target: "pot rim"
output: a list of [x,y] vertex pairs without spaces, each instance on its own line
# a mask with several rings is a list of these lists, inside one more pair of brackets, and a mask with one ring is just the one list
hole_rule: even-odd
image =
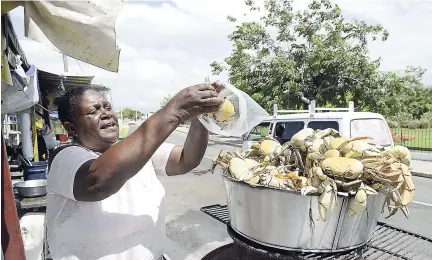
[[[272,190],[280,192],[290,193],[292,194],[304,196],[318,197],[321,195],[319,194],[310,194],[302,195],[301,192],[292,190],[286,190],[280,189],[273,187],[267,187],[262,185],[258,185],[250,184],[240,180],[235,179],[222,173],[221,175],[225,178],[229,180],[251,188],[259,189]],[[338,192],[337,196],[343,198],[348,198],[355,197],[355,194],[353,195],[350,194],[346,195],[341,194]],[[381,195],[381,193],[376,194],[379,195]]]
[[[47,185],[47,181],[42,179],[40,180],[28,180],[15,183],[13,186],[17,188],[33,188],[46,187]],[[35,182],[36,181],[36,183],[40,183],[39,184],[27,186],[25,185],[27,184]]]

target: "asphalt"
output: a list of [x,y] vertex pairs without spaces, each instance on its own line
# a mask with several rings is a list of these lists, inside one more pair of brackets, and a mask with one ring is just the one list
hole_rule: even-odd
[[[222,150],[237,150],[241,148],[236,146],[210,141],[205,156],[200,164],[196,169],[185,175],[172,177],[160,177],[166,189],[166,230],[168,239],[167,252],[172,259],[184,259],[189,260],[200,259],[210,251],[227,243],[231,242],[224,225],[201,212],[200,207],[216,204],[226,204],[226,200],[223,182],[219,170],[212,174],[208,172],[211,166],[211,158],[215,156]],[[388,219],[383,214],[381,221],[417,234],[432,238],[432,198],[429,191],[432,187],[432,179],[417,177],[413,177],[416,186],[415,201],[409,205],[410,215],[409,220],[400,212]],[[180,131],[175,131],[166,141],[176,144],[182,145],[187,135]]]

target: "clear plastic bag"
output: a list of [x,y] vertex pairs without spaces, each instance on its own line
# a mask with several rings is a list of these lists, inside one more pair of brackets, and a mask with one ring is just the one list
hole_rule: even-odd
[[233,104],[235,113],[230,119],[223,122],[218,121],[210,114],[202,115],[198,117],[199,121],[203,124],[206,129],[215,134],[226,136],[240,137],[251,130],[269,116],[267,112],[247,94],[231,85],[227,84],[223,84],[222,91],[219,92],[219,97],[227,99]]

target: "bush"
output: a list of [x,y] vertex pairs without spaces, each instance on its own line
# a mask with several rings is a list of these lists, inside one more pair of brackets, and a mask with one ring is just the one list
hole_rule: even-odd
[[400,121],[390,120],[386,120],[389,127],[389,128],[394,129],[400,128],[417,129],[424,129],[431,128],[432,126],[432,121],[430,120],[421,119],[419,120],[408,120]]
[[399,128],[400,125],[399,122],[392,120],[386,120],[389,127],[390,128]]
[[432,124],[430,120],[421,119],[417,121],[419,121],[419,128],[424,129],[431,128],[432,126]]
[[431,127],[430,122],[426,120],[413,120],[411,121],[404,122],[400,125],[404,128],[415,129],[425,129]]
[[422,115],[420,120],[428,121],[430,126],[432,122],[432,111],[428,111],[430,112],[427,112]]

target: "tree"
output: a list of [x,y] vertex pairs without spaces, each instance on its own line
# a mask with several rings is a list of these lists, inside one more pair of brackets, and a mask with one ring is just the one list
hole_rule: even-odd
[[[142,112],[128,108],[123,108],[120,113],[123,118],[126,119],[126,118],[129,119],[133,120],[137,119],[141,119],[144,114]],[[119,114],[118,116],[120,116]]]
[[[315,0],[309,5],[309,9],[302,11],[293,11],[293,0],[267,0],[265,4],[266,14],[258,21],[240,23],[229,37],[233,44],[233,52],[230,57],[225,59],[225,65],[215,62],[211,64],[214,74],[218,74],[224,70],[228,70],[231,83],[249,94],[264,107],[270,110],[274,103],[286,108],[300,108],[315,99],[320,106],[330,103],[334,105],[347,105],[348,101],[355,99],[361,106],[375,91],[375,82],[380,59],[369,60],[367,48],[369,41],[386,40],[389,33],[383,29],[381,25],[369,25],[361,21],[348,21],[344,19],[340,8],[327,0]],[[245,1],[252,12],[260,10],[252,0]],[[229,21],[236,22],[235,18],[229,17]]]
[[171,94],[169,94],[165,96],[160,103],[161,108],[164,108],[169,101],[175,96]]
[[408,113],[411,118],[416,119],[420,119],[425,112],[432,111],[432,90],[423,86],[421,79],[426,70],[416,67],[409,67],[401,73],[395,72],[380,72],[377,77],[376,84],[377,87],[372,99],[368,102],[369,110],[376,111],[386,116],[396,119],[404,117]]

